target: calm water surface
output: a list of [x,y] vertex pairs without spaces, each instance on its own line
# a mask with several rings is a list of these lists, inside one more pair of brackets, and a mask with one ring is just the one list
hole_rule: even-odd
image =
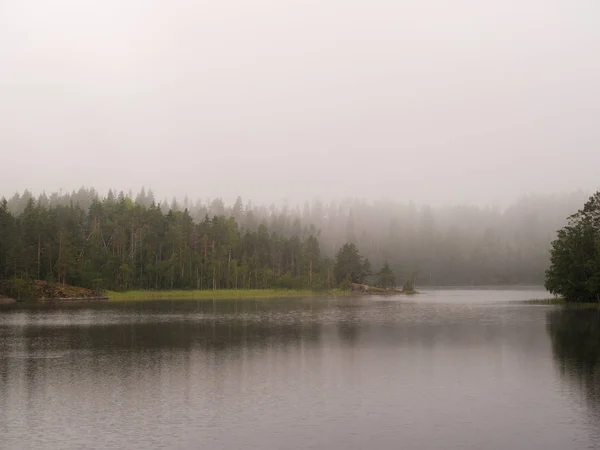
[[290,449],[496,449],[559,450],[600,448],[600,314],[599,310],[513,303],[517,301],[548,296],[536,290],[441,290],[409,298],[350,298],[223,301],[168,301],[74,307],[0,310],[0,449]]

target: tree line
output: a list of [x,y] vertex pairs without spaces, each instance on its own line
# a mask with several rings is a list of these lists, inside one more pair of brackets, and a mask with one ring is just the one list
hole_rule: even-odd
[[339,286],[343,281],[360,282],[373,275],[370,262],[360,254],[354,243],[342,247],[335,259],[322,256],[319,240],[313,233],[286,236],[269,230],[262,222],[255,230],[241,227],[233,216],[218,215],[195,222],[187,209],[164,212],[154,202],[147,206],[137,203],[126,195],[102,199],[95,198],[86,210],[77,204],[46,206],[30,197],[21,214],[13,216],[5,199],[0,203],[0,279],[34,280],[39,279],[101,290],[160,289],[227,289],[298,288],[327,289]]
[[[206,217],[233,217],[240,230],[257,232],[260,225],[266,226],[269,233],[288,239],[296,237],[304,242],[311,234],[319,240],[321,257],[332,262],[340,248],[346,243],[353,242],[375,267],[381,267],[387,262],[391,271],[397,274],[399,285],[411,274],[415,274],[418,285],[466,285],[543,284],[549,262],[549,251],[557,230],[566,225],[566,218],[583,203],[588,196],[586,192],[575,192],[570,194],[526,196],[503,208],[462,205],[433,207],[385,200],[369,202],[353,199],[325,202],[314,200],[301,205],[257,205],[239,198],[229,205],[220,199],[191,200],[187,198],[159,199],[151,190],[141,189],[138,193],[109,191],[104,199],[113,202],[129,199],[134,205],[149,208],[153,205],[165,215],[187,211],[194,223],[202,223]],[[86,213],[101,196],[95,189],[82,188],[76,191],[36,195],[28,191],[7,198],[7,209],[17,218],[23,213],[30,199],[43,208],[78,206]]]

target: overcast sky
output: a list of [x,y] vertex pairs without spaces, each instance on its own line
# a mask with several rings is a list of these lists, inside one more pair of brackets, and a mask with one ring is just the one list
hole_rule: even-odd
[[187,194],[192,198],[221,197],[228,201],[239,195],[257,202],[350,196],[373,198],[385,197],[434,203],[509,201],[523,193],[600,188],[600,4],[597,0],[210,0],[0,0],[0,196],[28,188],[37,192],[93,186],[99,190],[152,188],[160,198]]

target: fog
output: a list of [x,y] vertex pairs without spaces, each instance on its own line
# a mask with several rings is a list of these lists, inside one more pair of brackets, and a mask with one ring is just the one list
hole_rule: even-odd
[[257,203],[350,197],[372,199],[388,198],[434,204],[505,204],[524,194],[597,189],[600,135],[596,122],[600,114],[600,29],[597,25],[600,4],[591,0],[450,1],[436,0],[332,0],[325,2],[282,0],[165,1],[141,0],[0,0],[0,155],[3,167],[0,194],[9,197],[16,191],[70,191],[84,185],[100,190],[150,188],[165,197],[216,198],[232,203],[238,194]]
[[[153,192],[144,190],[134,194],[109,192],[108,197],[100,197],[96,191],[83,189],[69,193],[43,194],[36,198],[28,191],[15,195],[6,201],[6,210],[0,198],[0,237],[17,249],[5,250],[9,267],[25,267],[33,261],[42,241],[36,227],[44,223],[43,232],[50,249],[59,249],[56,227],[68,222],[67,216],[73,217],[70,230],[73,242],[69,247],[85,249],[96,224],[101,224],[109,244],[129,241],[119,247],[130,249],[133,256],[136,241],[149,236],[147,226],[151,222],[155,225],[162,223],[162,238],[151,241],[169,247],[168,240],[180,235],[174,248],[186,241],[195,252],[201,251],[200,238],[219,244],[252,240],[256,233],[264,240],[265,261],[276,276],[286,272],[285,264],[274,263],[283,259],[289,263],[290,274],[300,283],[304,274],[294,256],[312,254],[314,250],[307,250],[311,237],[318,236],[315,253],[325,258],[313,266],[322,271],[321,283],[328,279],[327,268],[344,243],[352,242],[377,269],[387,261],[402,282],[416,275],[420,285],[542,285],[549,262],[550,245],[558,229],[566,225],[568,216],[581,207],[587,196],[583,190],[561,195],[527,196],[503,209],[486,207],[460,206],[433,207],[392,201],[364,201],[349,199],[327,203],[315,200],[293,208],[259,205],[238,198],[234,204],[226,204],[219,197],[209,202],[186,199],[181,202],[174,199],[170,202],[157,200]],[[238,248],[233,257],[242,261],[259,256],[261,252],[255,248],[244,256]],[[162,255],[169,261],[187,261],[187,257]],[[225,261],[217,262],[229,265],[229,254],[223,253]],[[6,221],[6,211],[18,219]],[[89,285],[89,281],[80,280],[74,284]],[[2,264],[2,248],[0,248],[0,268]],[[191,234],[184,238],[182,229]],[[172,225],[174,231],[164,234]],[[161,218],[157,223],[156,211]]]

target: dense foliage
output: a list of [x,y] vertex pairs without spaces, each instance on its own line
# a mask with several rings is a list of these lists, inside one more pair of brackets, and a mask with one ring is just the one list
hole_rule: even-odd
[[335,280],[337,284],[341,284],[347,278],[349,282],[356,283],[364,283],[367,276],[371,275],[371,263],[367,258],[363,258],[359,253],[358,249],[354,243],[346,243],[337,253],[335,261],[334,270]]
[[376,286],[386,289],[395,288],[396,286],[396,280],[395,275],[391,269],[387,261],[385,261],[383,266],[379,272],[377,277]]
[[550,263],[550,267],[547,271],[547,276],[545,286],[551,293],[562,296],[567,301],[588,301],[600,302],[600,192],[596,192],[578,212],[569,217],[569,222],[567,226],[559,230],[557,239],[552,244]]
[[[287,239],[298,237],[302,242],[311,235],[318,238],[321,262],[326,258],[334,259],[337,252],[346,242],[353,242],[371,262],[376,272],[387,260],[400,285],[413,280],[419,285],[542,284],[548,266],[550,243],[556,237],[556,230],[566,225],[565,218],[588,198],[582,191],[564,195],[528,196],[505,208],[462,206],[430,207],[392,201],[368,202],[350,199],[326,203],[316,200],[297,207],[256,205],[239,198],[229,206],[221,200],[158,199],[150,190],[142,189],[138,194],[108,192],[106,201],[116,203],[128,198],[136,206],[150,209],[152,204],[166,217],[170,212],[177,217],[186,210],[195,224],[202,224],[206,217],[233,217],[242,236],[247,232],[257,233],[261,223],[267,227],[268,234]],[[94,189],[81,188],[77,191],[35,195],[36,205],[44,209],[79,207],[84,217],[100,196]],[[15,219],[21,216],[33,194],[26,190],[7,199],[7,208]],[[212,282],[207,273],[203,273],[201,284],[210,286]],[[319,273],[321,283],[326,271],[322,266],[313,273]]]
[[129,197],[121,196],[116,199],[94,200],[86,211],[79,206],[61,205],[46,207],[30,199],[18,218],[10,214],[6,200],[0,206],[0,279],[27,280],[37,279],[59,282],[97,289],[106,288],[115,290],[195,288],[200,289],[248,288],[327,288],[330,283],[331,262],[321,256],[318,239],[312,234],[285,237],[269,231],[263,223],[255,231],[240,228],[234,217],[216,216],[195,222],[187,210],[163,212],[153,204],[147,207],[133,202]]

